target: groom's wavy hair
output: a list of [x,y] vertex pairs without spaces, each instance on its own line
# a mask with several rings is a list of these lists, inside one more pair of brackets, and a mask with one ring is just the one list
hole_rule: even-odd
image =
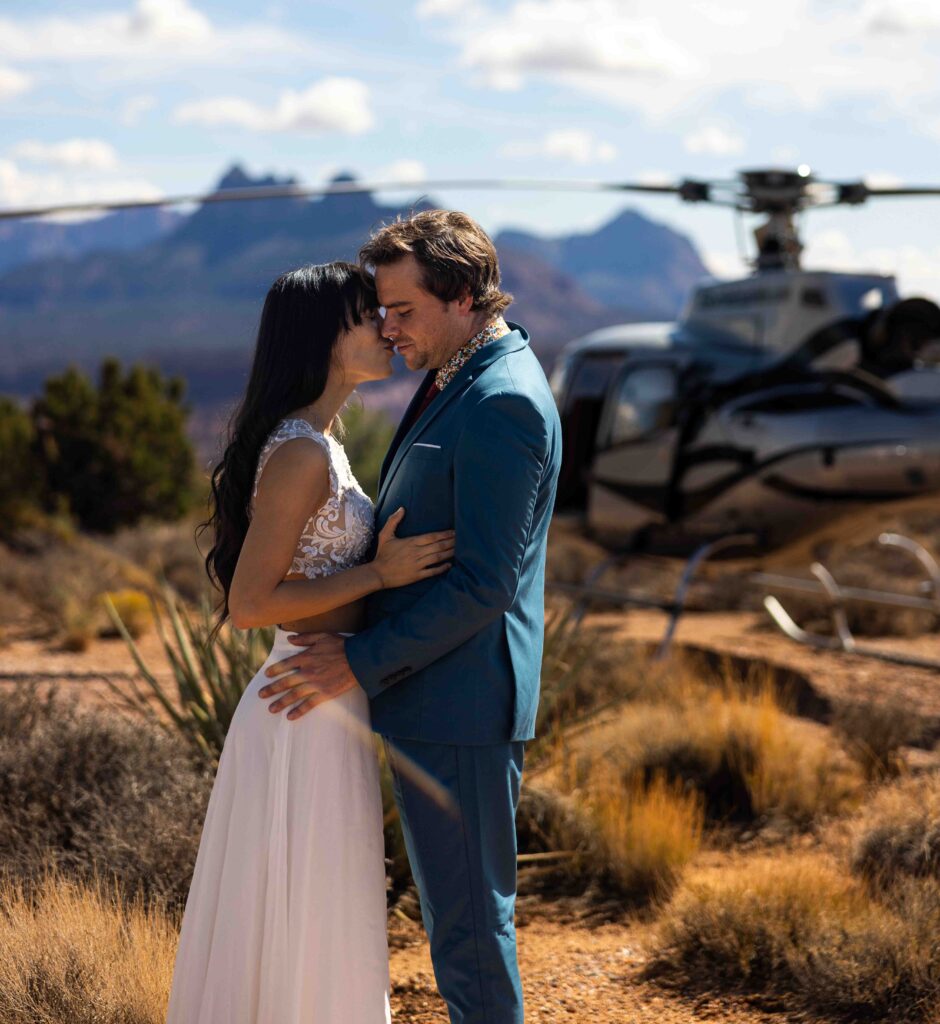
[[450,302],[468,293],[473,300],[472,309],[494,316],[503,312],[512,303],[512,295],[501,290],[499,265],[495,245],[478,223],[460,211],[430,210],[415,214],[405,220],[401,218],[379,229],[360,250],[359,258],[362,264],[374,268],[396,262],[407,255],[412,255],[422,269],[424,289],[445,302]]
[[325,264],[304,266],[281,275],[271,286],[264,301],[246,393],[230,419],[224,453],[212,472],[208,519],[199,526],[199,533],[210,528],[214,542],[204,561],[211,582],[223,592],[216,629],[229,617],[228,597],[237,562],[249,526],[248,511],[257,463],[263,444],[280,420],[290,413],[317,400],[324,391],[341,333],[362,322],[365,314],[377,307],[373,277],[354,264],[340,261]]

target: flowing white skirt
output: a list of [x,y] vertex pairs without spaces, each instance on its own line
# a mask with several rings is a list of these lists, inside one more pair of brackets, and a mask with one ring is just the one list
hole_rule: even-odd
[[358,687],[294,720],[267,711],[272,698],[260,699],[256,693],[269,681],[262,669],[299,651],[279,627],[267,659],[242,696],[226,738],[209,803],[183,918],[166,1024],[388,1024],[390,1020],[383,825],[379,772],[366,694]]

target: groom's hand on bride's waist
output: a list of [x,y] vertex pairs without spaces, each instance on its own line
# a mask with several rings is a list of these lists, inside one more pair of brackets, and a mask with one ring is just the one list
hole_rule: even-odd
[[359,685],[346,659],[344,639],[334,634],[322,633],[301,633],[289,637],[290,642],[305,649],[293,656],[275,663],[266,670],[266,675],[273,680],[257,691],[260,698],[282,695],[269,705],[268,711],[276,713],[290,706],[287,718],[294,719],[300,717],[319,705]]

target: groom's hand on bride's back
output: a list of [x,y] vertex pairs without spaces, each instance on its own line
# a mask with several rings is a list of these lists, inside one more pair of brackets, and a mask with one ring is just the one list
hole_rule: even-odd
[[396,537],[396,531],[405,516],[405,508],[399,508],[386,522],[377,538],[377,549],[372,565],[379,577],[383,588],[399,587],[446,572],[450,567],[455,548],[455,534],[453,530],[434,532],[407,538]]

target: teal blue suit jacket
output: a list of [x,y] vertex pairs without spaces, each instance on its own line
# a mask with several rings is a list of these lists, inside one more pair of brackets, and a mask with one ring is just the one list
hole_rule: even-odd
[[[373,728],[384,735],[432,742],[476,745],[529,739],[534,736],[544,631],[544,568],[546,544],[561,457],[560,424],[553,396],[523,328],[511,323],[512,332],[478,350],[409,430],[398,431],[383,466],[376,508],[377,531],[399,506],[407,510],[397,535],[408,536],[450,528],[456,530],[456,550],[451,569],[442,575],[372,595],[367,601],[366,628],[346,641],[347,656],[354,675],[369,697]],[[409,412],[414,409],[425,389],[420,387]]]

